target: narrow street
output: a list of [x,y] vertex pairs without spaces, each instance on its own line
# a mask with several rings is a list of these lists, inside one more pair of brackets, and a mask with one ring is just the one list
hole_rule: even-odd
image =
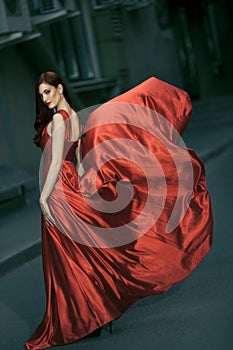
[[[104,328],[101,337],[85,339],[69,345],[56,347],[60,349],[107,350],[125,349],[130,350],[205,350],[229,350],[233,348],[233,337],[232,333],[233,319],[233,280],[232,276],[233,256],[232,252],[233,242],[232,228],[233,224],[232,181],[233,165],[232,158],[233,150],[232,139],[233,123],[213,125],[208,128],[208,124],[200,129],[196,126],[187,130],[186,145],[193,148],[201,155],[207,151],[211,152],[211,147],[216,149],[216,144],[221,141],[218,150],[206,159],[207,183],[211,194],[215,225],[214,234],[214,244],[209,254],[191,276],[162,296],[156,296],[143,299],[132,307],[119,319],[113,322],[113,331],[111,335]],[[42,317],[45,305],[41,256],[39,256],[10,271],[1,277],[0,282],[1,306],[0,348],[4,350],[16,350],[23,349],[24,343],[38,324]],[[221,148],[221,144],[229,144]]]

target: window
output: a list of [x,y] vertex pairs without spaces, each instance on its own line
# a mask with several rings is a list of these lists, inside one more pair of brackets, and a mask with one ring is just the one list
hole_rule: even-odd
[[83,80],[90,79],[95,77],[91,56],[90,49],[89,45],[87,41],[87,37],[83,22],[83,19],[81,14],[74,16],[55,23],[51,24],[51,30],[54,44],[55,54],[58,63],[62,72],[71,80]]

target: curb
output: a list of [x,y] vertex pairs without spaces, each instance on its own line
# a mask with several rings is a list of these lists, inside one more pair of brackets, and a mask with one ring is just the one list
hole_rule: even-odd
[[214,149],[212,150],[207,151],[202,153],[203,152],[199,152],[199,154],[201,158],[204,162],[206,164],[211,160],[221,155],[227,151],[228,149],[229,148],[233,146],[233,141],[232,139],[230,140],[225,142],[224,144],[220,145]]
[[38,240],[10,257],[9,257],[4,260],[0,262],[0,277],[1,277],[9,272],[22,265],[32,260],[41,254],[41,242],[42,241]]

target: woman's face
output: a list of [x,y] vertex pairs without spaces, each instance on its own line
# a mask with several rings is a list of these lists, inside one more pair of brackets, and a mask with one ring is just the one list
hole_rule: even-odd
[[43,83],[39,85],[39,94],[41,99],[47,106],[50,109],[56,108],[61,99],[62,90],[62,85],[60,84],[56,87],[52,85],[45,83]]

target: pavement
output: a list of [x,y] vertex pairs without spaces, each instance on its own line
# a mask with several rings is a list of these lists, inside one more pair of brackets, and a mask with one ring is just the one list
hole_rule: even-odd
[[[124,349],[152,350],[156,349],[165,350],[205,350],[231,350],[233,346],[233,336],[232,332],[233,320],[233,280],[232,276],[233,256],[232,252],[233,244],[232,228],[233,224],[232,180],[233,166],[232,158],[233,152],[233,98],[229,96],[217,100],[213,99],[203,102],[194,102],[194,111],[193,118],[183,137],[187,147],[193,148],[205,162],[207,174],[207,183],[211,196],[215,223],[214,234],[214,243],[211,251],[192,275],[163,295],[144,298],[126,311],[119,320],[114,321],[112,335],[103,330],[101,337],[83,340],[69,345],[56,347],[60,349],[106,350]],[[37,190],[30,193],[30,203],[26,205],[19,205],[0,216],[1,234],[0,259],[0,293],[1,297],[0,308],[1,313],[0,344],[0,350],[14,350],[23,349],[24,342],[31,334],[42,318],[45,305],[45,298],[40,250],[40,211],[37,201],[38,195]]]

